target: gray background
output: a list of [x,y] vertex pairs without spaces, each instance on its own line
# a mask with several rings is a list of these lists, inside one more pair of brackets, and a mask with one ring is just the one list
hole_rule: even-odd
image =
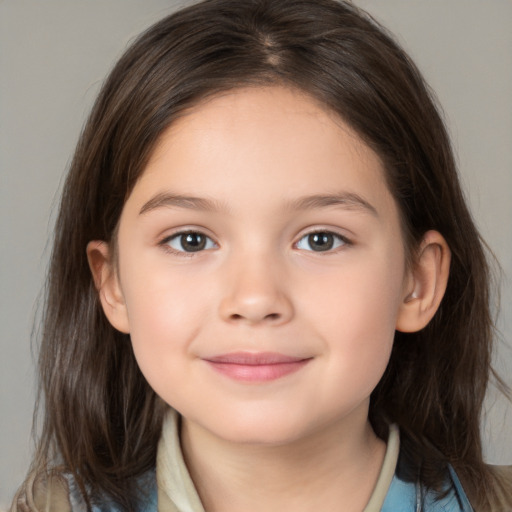
[[[31,446],[30,431],[35,386],[33,358],[30,347],[31,327],[47,261],[54,213],[61,181],[82,124],[103,78],[131,39],[150,24],[185,2],[166,0],[0,0],[0,330],[0,508],[6,506],[28,467]],[[393,31],[421,68],[443,104],[460,165],[463,183],[479,226],[501,263],[504,271],[501,315],[499,321],[505,342],[497,353],[497,362],[507,381],[512,384],[512,350],[507,346],[512,338],[512,101],[512,0],[357,0],[357,4],[367,9]],[[512,464],[512,407],[491,391],[487,404],[488,414],[483,426],[487,461]]]

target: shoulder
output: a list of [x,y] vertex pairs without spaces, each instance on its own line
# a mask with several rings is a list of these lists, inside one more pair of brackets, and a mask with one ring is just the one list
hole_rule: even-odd
[[471,499],[475,512],[485,511],[486,512],[512,512],[512,466],[507,466],[487,465],[488,477],[489,477],[485,486],[486,492],[484,497],[476,495],[468,486],[468,493]]
[[[138,477],[134,483],[140,491],[137,501],[136,507],[139,512],[157,512],[157,495],[156,476],[154,470],[151,470]],[[68,478],[69,500],[71,504],[73,512],[86,512],[87,508],[83,498],[80,492],[71,478]],[[91,500],[91,512],[123,512],[123,509],[111,499],[107,497],[100,497]]]
[[[510,512],[512,509],[512,465],[506,466],[489,465],[488,467],[493,478],[493,486],[494,490],[492,499],[491,512]],[[476,510],[480,510],[480,508],[476,508]]]
[[60,474],[30,474],[16,495],[10,508],[10,512],[35,512],[51,510],[53,512],[72,512],[69,496],[69,488],[66,479]]
[[419,510],[426,512],[510,512],[512,508],[512,466],[490,466],[489,468],[493,476],[494,491],[491,498],[491,505],[487,503],[483,504],[474,502],[470,502],[459,478],[451,466],[445,494],[440,498],[433,491],[425,491],[419,484],[402,480],[395,475],[393,479],[381,512],[415,512]]
[[[30,476],[15,497],[9,512],[88,512],[88,507],[73,478],[67,473],[57,473],[44,475]],[[138,478],[138,486],[144,490],[137,509],[141,512],[157,512],[157,492],[155,472],[149,471]],[[122,512],[121,508],[109,498],[100,498],[92,501],[90,512]]]
[[423,512],[474,512],[460,481],[454,470],[450,466],[449,477],[446,483],[446,488],[444,493],[440,496],[436,493],[426,489],[420,484],[416,482],[408,482],[399,478],[395,475],[392,481],[381,512],[416,512],[421,510]]

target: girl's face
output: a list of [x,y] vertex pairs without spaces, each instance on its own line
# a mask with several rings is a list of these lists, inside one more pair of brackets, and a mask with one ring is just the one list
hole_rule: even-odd
[[227,441],[279,444],[297,440],[331,426],[366,424],[370,394],[386,369],[396,326],[410,288],[397,206],[386,185],[381,161],[346,124],[303,94],[283,87],[243,89],[223,94],[199,105],[164,133],[143,174],[126,203],[120,220],[117,267],[104,292],[109,318],[116,328],[130,333],[138,364],[152,388],[193,426]]

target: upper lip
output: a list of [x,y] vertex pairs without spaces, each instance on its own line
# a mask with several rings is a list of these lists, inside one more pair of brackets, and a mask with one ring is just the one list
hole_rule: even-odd
[[291,356],[279,353],[271,352],[234,352],[205,358],[209,362],[228,364],[247,365],[266,365],[292,363],[302,361],[310,358],[306,357],[301,357]]

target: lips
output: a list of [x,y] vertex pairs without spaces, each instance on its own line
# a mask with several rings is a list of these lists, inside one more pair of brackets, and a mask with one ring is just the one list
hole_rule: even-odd
[[249,382],[265,382],[275,380],[300,370],[313,358],[304,358],[289,356],[283,354],[266,352],[262,353],[236,352],[207,358],[205,361],[216,371],[234,380]]

